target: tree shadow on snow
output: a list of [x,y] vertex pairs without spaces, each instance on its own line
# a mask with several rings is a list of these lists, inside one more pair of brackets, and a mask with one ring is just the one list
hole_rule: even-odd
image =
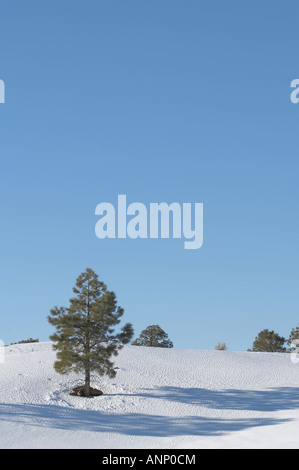
[[254,427],[274,425],[289,421],[284,419],[263,418],[233,419],[208,418],[193,416],[180,417],[176,418],[165,416],[141,414],[113,414],[94,411],[70,408],[54,405],[24,404],[20,405],[10,404],[0,404],[0,417],[1,421],[18,423],[27,426],[60,429],[72,431],[87,431],[103,433],[112,433],[135,436],[167,437],[188,435],[197,436],[206,436],[221,435],[228,432],[233,432]]
[[299,388],[289,387],[282,387],[272,388],[265,390],[241,390],[229,389],[220,391],[197,388],[167,387],[161,387],[156,390],[151,391],[149,390],[139,395],[144,397],[162,399],[183,404],[194,405],[210,408],[224,410],[228,409],[233,410],[245,410],[266,412],[270,412],[286,410],[299,409]]

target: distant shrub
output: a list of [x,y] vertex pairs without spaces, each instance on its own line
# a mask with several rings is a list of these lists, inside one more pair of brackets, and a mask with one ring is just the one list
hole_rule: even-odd
[[226,351],[227,349],[226,343],[218,342],[216,346],[215,345],[215,350],[222,351]]
[[16,343],[11,343],[11,345],[19,344],[34,343],[38,343],[39,341],[39,339],[36,339],[30,338],[26,340],[22,340]]

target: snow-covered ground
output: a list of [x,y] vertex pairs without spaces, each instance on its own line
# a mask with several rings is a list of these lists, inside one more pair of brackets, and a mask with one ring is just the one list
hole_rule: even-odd
[[91,399],[69,396],[69,390],[82,381],[76,375],[60,376],[52,369],[55,356],[50,342],[9,346],[5,348],[5,362],[0,365],[0,448],[93,448],[106,449],[245,448],[299,448],[299,364],[293,364],[289,354],[275,354],[149,348],[126,346],[115,361],[119,369],[115,379],[95,378],[92,384],[104,392],[104,396]]

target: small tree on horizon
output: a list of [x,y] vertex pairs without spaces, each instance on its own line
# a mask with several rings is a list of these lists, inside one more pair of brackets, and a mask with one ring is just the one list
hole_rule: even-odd
[[107,375],[112,379],[116,374],[113,363],[110,358],[117,355],[122,346],[129,343],[133,335],[133,328],[130,322],[125,324],[120,333],[115,334],[114,329],[119,323],[124,311],[118,304],[114,292],[108,291],[106,285],[99,280],[95,272],[88,267],[77,279],[73,291],[76,297],[70,298],[70,307],[53,307],[48,318],[49,323],[56,328],[56,332],[49,338],[54,342],[53,347],[57,352],[57,359],[53,366],[59,374],[66,374],[72,371],[85,374],[84,396],[91,396],[91,371],[95,372],[101,376]]
[[168,348],[172,348],[173,344],[168,338],[168,336],[162,328],[158,325],[151,325],[141,332],[140,337],[135,340],[132,343],[133,346],[142,346],[153,347]]
[[283,353],[287,351],[284,345],[286,341],[285,338],[281,337],[276,333],[267,329],[265,329],[259,333],[255,340],[253,344],[253,348],[248,351],[255,352],[279,352]]

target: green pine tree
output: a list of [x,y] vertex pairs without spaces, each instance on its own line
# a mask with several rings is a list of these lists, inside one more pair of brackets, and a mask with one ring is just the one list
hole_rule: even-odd
[[173,344],[168,338],[168,336],[162,328],[158,325],[148,326],[145,330],[143,330],[138,338],[132,342],[132,345],[137,346],[159,347],[164,348],[172,348]]
[[286,341],[284,337],[280,337],[276,332],[265,329],[259,333],[255,340],[253,344],[252,352],[286,352],[286,347],[285,349],[284,345]]
[[[294,342],[295,340],[299,341],[299,326],[295,327],[297,328],[293,328],[291,332],[287,342],[288,346],[290,346],[295,343]],[[290,348],[290,351],[293,351],[294,347]]]
[[84,396],[91,396],[91,388],[90,384],[92,371],[102,376],[107,375],[112,379],[116,374],[111,357],[117,355],[123,344],[129,343],[133,335],[133,329],[130,323],[125,324],[120,333],[114,334],[115,328],[119,323],[124,311],[118,304],[114,292],[108,291],[106,285],[99,281],[98,277],[92,269],[88,268],[77,279],[76,284],[73,290],[75,297],[71,298],[69,307],[54,307],[47,318],[51,325],[55,327],[57,331],[49,338],[54,342],[53,347],[57,352],[57,359],[54,365],[55,370],[61,374],[66,374],[72,371],[79,373],[84,372],[85,378]]

